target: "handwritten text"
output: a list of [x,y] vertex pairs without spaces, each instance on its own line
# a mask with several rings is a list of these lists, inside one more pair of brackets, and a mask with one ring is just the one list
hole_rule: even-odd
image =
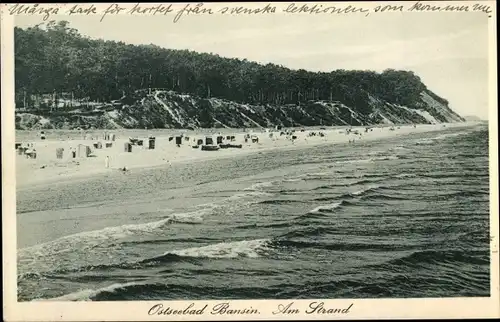
[[374,6],[363,4],[355,4],[335,3],[335,5],[324,3],[319,4],[285,3],[277,5],[269,3],[257,6],[248,6],[242,5],[217,7],[213,4],[198,3],[176,4],[159,4],[137,3],[131,6],[116,3],[112,3],[102,7],[96,4],[18,4],[13,5],[8,8],[9,15],[24,15],[41,16],[43,21],[47,21],[52,15],[64,14],[71,15],[99,16],[102,22],[106,17],[124,14],[133,15],[171,15],[173,23],[177,23],[186,17],[193,16],[242,15],[286,14],[291,15],[299,14],[320,15],[342,15],[361,14],[366,15],[399,12],[428,13],[439,12],[452,12],[463,13],[478,12],[486,14],[490,17],[493,12],[491,5],[479,2],[475,3],[447,3],[439,4],[433,3],[429,4],[424,1],[417,1],[404,4],[382,4]]

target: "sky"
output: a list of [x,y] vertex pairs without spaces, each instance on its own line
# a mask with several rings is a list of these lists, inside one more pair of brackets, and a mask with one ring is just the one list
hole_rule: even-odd
[[[66,20],[82,34],[94,38],[119,41],[132,44],[152,44],[171,49],[186,49],[217,54],[221,56],[244,58],[262,63],[270,62],[291,68],[327,72],[338,69],[356,69],[380,71],[389,68],[414,71],[432,91],[448,100],[451,108],[463,116],[474,115],[484,119],[488,119],[488,71],[493,69],[488,68],[488,17],[483,13],[431,13],[391,12],[393,13],[338,15],[295,15],[279,13],[271,15],[213,15],[183,16],[177,23],[173,23],[173,16],[150,16],[108,15],[100,22],[101,16],[78,16],[54,15],[48,20]],[[23,28],[43,22],[41,16],[15,16],[15,25]]]

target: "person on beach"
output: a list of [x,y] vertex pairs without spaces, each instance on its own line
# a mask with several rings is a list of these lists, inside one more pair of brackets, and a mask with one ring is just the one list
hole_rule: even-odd
[[26,158],[30,158],[31,153],[32,153],[31,145],[32,144],[28,143],[24,153]]
[[106,156],[105,159],[105,168],[109,168],[109,156]]

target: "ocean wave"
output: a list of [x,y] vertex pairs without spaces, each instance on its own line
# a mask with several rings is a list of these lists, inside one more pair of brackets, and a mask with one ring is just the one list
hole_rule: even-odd
[[415,157],[410,155],[405,155],[401,154],[397,155],[397,157],[399,160],[408,160],[407,163],[418,163],[419,161],[415,159]]
[[261,191],[263,187],[264,188],[271,187],[275,184],[274,183],[273,181],[268,181],[266,182],[261,182],[253,184],[249,187],[244,189],[246,191]]
[[302,221],[309,221],[312,219],[321,219],[330,217],[326,213],[319,211],[316,212],[308,212],[304,214],[299,215],[295,217],[294,218],[295,223]]
[[384,265],[391,266],[401,266],[405,267],[412,266],[412,267],[417,266],[421,267],[430,264],[442,265],[448,263],[455,263],[460,262],[465,264],[480,265],[489,265],[488,251],[480,252],[476,252],[476,254],[471,253],[467,254],[462,251],[452,250],[426,250],[424,251],[419,251],[413,252],[403,257],[389,261]]
[[[220,202],[194,206],[191,212],[171,214],[157,221],[137,224],[129,224],[104,228],[99,230],[87,231],[69,235],[44,243],[20,249],[18,253],[18,262],[23,271],[19,273],[66,271],[97,269],[104,269],[108,266],[121,265],[120,257],[128,237],[150,235],[157,236],[167,225],[176,224],[202,224],[205,216],[211,214],[217,209],[222,209],[238,207],[243,203],[234,201],[249,198],[253,199],[257,196],[270,195],[266,193],[257,191],[250,191],[237,194],[227,198]],[[75,264],[83,261],[84,265],[75,266]],[[74,256],[80,256],[79,261],[75,260]]]
[[202,204],[197,206],[193,206],[192,208],[196,208],[215,207],[221,207],[226,206],[229,204],[234,204],[233,201],[240,200],[254,197],[269,196],[273,194],[265,191],[257,187],[272,186],[267,184],[259,183],[260,184],[255,184],[250,187],[243,189],[229,190],[225,190],[206,192],[201,193],[197,194],[191,194],[191,197],[197,198],[199,197],[201,198],[212,197],[212,193],[217,196],[220,196],[221,193],[228,194],[224,196],[225,198],[220,200],[215,203]]
[[333,196],[320,197],[312,199],[312,201],[318,201],[325,202],[329,201],[338,200],[339,198],[338,194]]
[[[51,276],[59,275],[63,276],[68,273],[104,272],[116,269],[127,270],[136,270],[150,266],[154,266],[160,263],[166,264],[164,263],[186,262],[197,263],[197,261],[193,258],[184,257],[173,254],[169,254],[151,258],[149,258],[138,261],[110,263],[108,264],[101,264],[82,266],[71,268],[59,268],[50,272]],[[18,275],[18,280],[21,278],[31,280],[45,278],[46,273],[26,273],[24,274]]]
[[410,149],[404,146],[400,145],[396,146],[388,150],[392,150],[399,151],[397,150],[403,151],[410,150]]
[[303,181],[321,179],[329,178],[335,173],[333,172],[312,172],[310,173],[306,173],[294,176],[294,177],[286,179],[281,180],[281,182],[286,183]]
[[186,223],[188,224],[199,223],[203,220],[203,216],[214,210],[209,207],[208,208],[197,210],[192,212],[175,214],[170,215],[158,221],[138,224],[130,224],[105,228],[98,230],[88,231],[75,234],[69,235],[41,244],[24,248],[19,250],[20,258],[30,253],[40,253],[40,251],[44,251],[43,255],[58,254],[65,251],[72,252],[76,246],[80,247],[87,242],[90,249],[105,241],[122,239],[128,236],[152,232],[163,227],[168,224],[177,223]]
[[[18,253],[18,261],[19,277],[32,280],[37,279],[37,274],[87,271],[117,267],[127,268],[130,264],[121,262],[124,244],[121,243],[129,236],[146,235],[168,224],[177,223],[198,223],[203,219],[199,218],[201,210],[190,214],[183,214],[171,215],[159,221],[141,224],[117,226],[65,236],[42,244],[20,249]],[[212,209],[206,209],[205,213]]]
[[128,287],[135,286],[147,285],[147,283],[141,282],[130,282],[126,283],[121,283],[113,284],[109,286],[97,289],[86,289],[71,293],[61,296],[53,298],[45,299],[36,299],[32,301],[90,301],[97,296],[102,293],[112,293],[117,291],[122,290]]
[[369,178],[378,179],[386,179],[387,177],[387,175],[378,173],[377,174],[369,173],[363,173],[365,174],[351,175],[344,175],[343,174],[342,179],[365,179]]
[[250,286],[236,286],[220,285],[207,284],[211,286],[201,284],[197,285],[179,284],[156,282],[131,282],[127,283],[118,283],[108,286],[100,288],[82,290],[55,298],[47,299],[42,301],[123,301],[151,300],[153,299],[164,300],[176,300],[188,298],[192,299],[201,300],[208,298],[219,299],[266,298],[270,298],[284,294],[290,294],[292,297],[296,292],[289,293],[285,290],[290,288],[290,283],[281,283],[266,286],[257,284]]
[[387,194],[379,193],[374,194],[368,195],[363,198],[365,200],[371,200],[375,201],[382,200],[407,200],[410,198],[407,196],[401,197],[399,196]]
[[27,273],[22,273],[17,276],[17,280],[19,284],[20,283],[26,280],[38,280],[44,278],[45,278],[44,274],[37,272],[25,272]]
[[415,141],[415,144],[418,145],[429,145],[434,144],[434,141],[431,139],[422,139]]
[[153,232],[160,229],[169,224],[199,224],[203,222],[203,217],[212,213],[216,209],[231,204],[236,200],[254,197],[271,195],[268,193],[257,191],[246,192],[238,193],[227,198],[218,204],[211,203],[194,206],[194,211],[183,213],[171,214],[162,219],[157,221],[137,224],[129,224],[104,228],[97,230],[81,232],[76,234],[69,235],[41,244],[24,248],[19,250],[21,257],[29,253],[39,253],[44,250],[44,255],[54,254],[66,251],[72,251],[72,245],[89,243],[88,247],[92,248],[104,241],[117,240],[133,235]]
[[301,176],[302,177],[304,178],[311,179],[323,178],[331,176],[333,174],[330,172],[317,172],[313,173],[307,173]]
[[366,154],[366,155],[371,156],[384,156],[388,153],[387,152],[386,150],[377,150],[375,151],[371,151]]
[[374,158],[362,159],[354,159],[339,161],[335,161],[335,163],[344,164],[349,164],[364,163],[368,163],[380,161],[399,160],[399,157],[394,155],[388,155],[390,156],[372,157]]
[[339,251],[364,251],[368,250],[375,251],[394,251],[400,249],[406,250],[415,248],[420,246],[407,245],[403,245],[395,246],[394,244],[360,243],[339,242],[337,243],[312,242],[300,240],[301,241],[297,241],[289,239],[280,239],[272,242],[268,247],[275,248],[285,248],[308,249],[308,248]]
[[368,192],[374,191],[382,187],[377,185],[373,185],[363,189],[350,193],[349,195],[357,197],[361,196],[367,193]]
[[266,247],[266,244],[270,242],[270,239],[257,239],[255,240],[247,240],[235,242],[226,242],[200,247],[196,247],[178,250],[168,251],[163,255],[172,255],[172,254],[184,257],[211,258],[226,258],[249,257],[253,258],[260,257],[259,251],[265,251]]
[[304,238],[308,238],[311,236],[320,236],[324,234],[329,234],[333,232],[333,230],[331,226],[321,226],[315,225],[313,226],[308,226],[301,228],[295,230],[287,233],[281,236],[280,239]]
[[460,154],[455,154],[449,157],[452,159],[457,159],[463,162],[464,162],[464,159],[473,159],[478,158],[478,154],[476,153],[458,153]]
[[372,177],[358,177],[362,179],[353,182],[345,183],[336,183],[319,186],[315,188],[311,189],[311,190],[315,191],[316,190],[328,190],[333,188],[344,187],[349,187],[358,185],[371,184],[378,182],[382,182],[388,179],[386,178],[388,177],[383,177],[376,179],[375,178],[369,179]]
[[255,190],[256,191],[249,190],[247,190],[251,192],[245,192],[236,194],[226,199],[228,200],[225,201],[233,201],[247,198],[252,197],[271,196],[272,194],[267,192]]
[[173,243],[204,243],[214,241],[215,239],[205,237],[201,237],[195,238],[197,237],[180,238],[172,237],[174,238],[164,239],[157,239],[159,238],[151,239],[139,240],[125,241],[121,242],[121,245],[136,245],[153,244],[157,245]]
[[256,224],[258,223],[243,225],[237,226],[234,228],[239,229],[250,229],[269,228],[280,228],[289,227],[293,225],[293,223],[289,222],[278,222],[280,223],[266,224]]
[[454,172],[433,172],[421,173],[420,176],[422,177],[434,179],[455,178],[480,177],[489,177],[489,173],[487,172],[482,171],[472,172],[466,172],[462,171],[460,172],[456,171]]
[[472,133],[467,131],[468,132],[462,132],[445,134],[439,135],[435,137],[431,138],[426,138],[415,141],[415,144],[418,145],[426,145],[435,144],[435,141],[443,140],[449,138],[460,136]]
[[411,173],[402,173],[400,174],[394,175],[394,178],[412,178],[419,177],[415,174]]
[[[338,200],[340,199],[346,201],[345,199],[355,198],[359,198],[370,192],[373,192],[378,190],[379,189],[384,188],[383,186],[375,185],[371,185],[367,187],[356,191],[343,194],[339,196],[331,197],[326,197],[314,198],[313,201],[325,201]],[[362,183],[371,183],[373,181],[369,181],[365,182],[363,179]],[[344,203],[340,205],[347,205],[347,203]]]
[[283,182],[294,182],[303,181],[303,179],[301,178],[292,178],[290,179],[284,179]]
[[[71,272],[108,271],[115,269],[133,270],[153,266],[178,262],[186,262],[196,264],[202,259],[207,258],[213,259],[234,258],[257,258],[266,253],[266,246],[270,241],[270,239],[257,239],[255,240],[248,240],[233,242],[225,242],[196,247],[168,251],[161,255],[155,257],[143,259],[138,261],[114,263],[94,265],[82,266],[75,268],[60,268],[52,271],[51,274],[65,274]],[[34,280],[33,279],[41,279],[44,275],[40,273],[26,273],[18,275],[18,278]]]
[[375,158],[373,158],[369,161],[383,161],[392,160],[396,160],[400,159],[400,156],[396,155],[392,155],[388,156]]
[[[435,266],[440,266],[440,282],[436,286],[442,285],[443,282],[452,284],[456,287],[480,288],[489,277],[489,273],[477,270],[476,265],[484,266],[489,264],[488,251],[467,254],[462,251],[446,250],[434,250],[420,251],[404,252],[401,258],[393,259],[381,264],[375,264],[364,266],[366,270],[374,269],[378,270],[382,268],[388,272],[388,278],[398,285],[400,292],[409,282],[433,283],[434,279],[430,278]],[[84,289],[60,296],[44,299],[36,299],[32,301],[78,301],[133,300],[158,298],[193,297],[201,296],[211,297],[217,293],[236,298],[262,297],[262,290],[269,296],[278,289],[285,289],[285,285],[270,285],[260,290],[251,291],[248,287],[231,288],[224,287],[224,291],[216,286],[207,288],[202,285],[189,285],[165,284],[153,281],[133,281],[125,283],[116,283],[103,287]],[[285,239],[281,239],[267,242],[266,248],[297,254],[297,250],[318,249],[337,251],[365,250],[386,251],[394,251],[392,244],[375,245],[371,243],[326,243],[303,241],[296,241]],[[327,284],[343,285],[344,282],[354,284],[360,287],[367,286],[356,279],[343,281],[328,281]],[[311,296],[312,288],[318,287],[320,283],[309,283],[301,287],[307,291],[303,294]],[[394,281],[399,277],[398,273],[407,273],[413,269],[419,269],[418,274],[409,276],[404,276],[403,280]],[[180,259],[178,255],[165,255],[175,260]],[[294,285],[291,291],[301,289],[300,285]],[[457,271],[456,264],[460,265],[461,269]],[[324,281],[321,285],[325,285]]]
[[456,137],[472,133],[469,131],[463,131],[461,132],[453,133],[443,134],[433,138],[433,140],[443,140],[443,139]]
[[[20,249],[18,253],[18,264],[21,269],[20,274],[30,273],[106,270],[117,267],[126,269],[132,267],[137,267],[136,263],[123,262],[123,247],[133,247],[133,244],[124,244],[129,237],[149,235],[156,236],[169,224],[198,224],[203,223],[203,217],[212,213],[217,209],[222,210],[228,207],[232,209],[241,206],[242,202],[235,203],[236,200],[266,196],[271,194],[258,191],[247,191],[229,197],[217,203],[211,203],[192,207],[193,211],[184,213],[171,214],[157,221],[138,224],[130,224],[111,227],[69,235],[44,243]],[[249,256],[254,255],[250,251]],[[77,261],[75,257],[80,257]]]
[[278,205],[296,203],[303,203],[307,201],[298,200],[286,199],[270,199],[272,200],[268,200],[260,201],[256,202],[256,204],[270,205]]
[[481,196],[485,197],[489,196],[490,192],[486,190],[478,189],[479,190],[469,191],[458,191],[446,193],[438,193],[434,194],[431,196],[427,196],[421,199],[436,200],[440,200],[459,199],[469,197],[481,197]]
[[308,213],[313,214],[322,213],[326,211],[329,212],[331,212],[336,209],[341,207],[342,205],[342,201],[340,202],[338,202],[326,205],[318,206],[315,208],[309,211]]
[[338,183],[334,183],[332,184],[322,185],[311,189],[311,191],[324,190],[328,190],[340,187],[347,187],[352,184],[346,183],[341,183],[343,184]]

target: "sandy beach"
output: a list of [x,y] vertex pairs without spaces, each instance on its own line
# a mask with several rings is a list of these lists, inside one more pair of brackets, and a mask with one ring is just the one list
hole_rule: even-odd
[[[287,130],[256,129],[248,131],[224,129],[220,134],[225,138],[229,135],[235,136],[234,141],[224,140],[224,144],[241,144],[242,148],[219,149],[218,151],[202,151],[200,147],[193,148],[197,140],[208,136],[213,138],[215,144],[219,133],[215,130],[200,131],[195,133],[185,130],[151,131],[143,130],[107,131],[107,133],[116,133],[116,141],[104,140],[104,130],[85,134],[75,131],[66,137],[53,135],[47,132],[45,141],[40,139],[37,130],[16,135],[16,143],[32,143],[38,156],[34,159],[16,153],[16,172],[17,188],[21,188],[69,180],[83,179],[113,171],[121,171],[124,167],[129,171],[160,166],[167,166],[175,162],[190,162],[229,157],[277,149],[301,148],[323,144],[332,145],[344,143],[354,144],[369,140],[377,140],[416,133],[440,131],[453,127],[471,126],[466,123],[450,123],[452,124],[394,126],[378,127],[372,128],[366,132],[366,127],[353,127],[351,134],[346,134],[346,128],[298,129],[292,134],[296,137],[293,141],[291,137],[280,133]],[[72,157],[71,148],[75,149],[80,144],[88,145],[92,151],[89,157]],[[143,146],[133,145],[131,152],[125,152],[124,144],[129,141],[129,137],[145,140]],[[155,149],[148,149],[148,135],[156,136]],[[175,137],[182,134],[190,139],[183,139],[179,148],[176,144]],[[246,134],[257,136],[259,141],[253,144],[251,139],[245,142]],[[57,159],[55,151],[59,148],[64,148],[63,159]],[[93,146],[99,142],[103,145],[101,149]],[[109,157],[109,164],[106,168],[105,157]],[[111,143],[111,147],[106,147],[106,143]],[[312,131],[318,135],[311,136]],[[361,134],[354,134],[357,130]],[[319,132],[325,135],[320,137]]]

